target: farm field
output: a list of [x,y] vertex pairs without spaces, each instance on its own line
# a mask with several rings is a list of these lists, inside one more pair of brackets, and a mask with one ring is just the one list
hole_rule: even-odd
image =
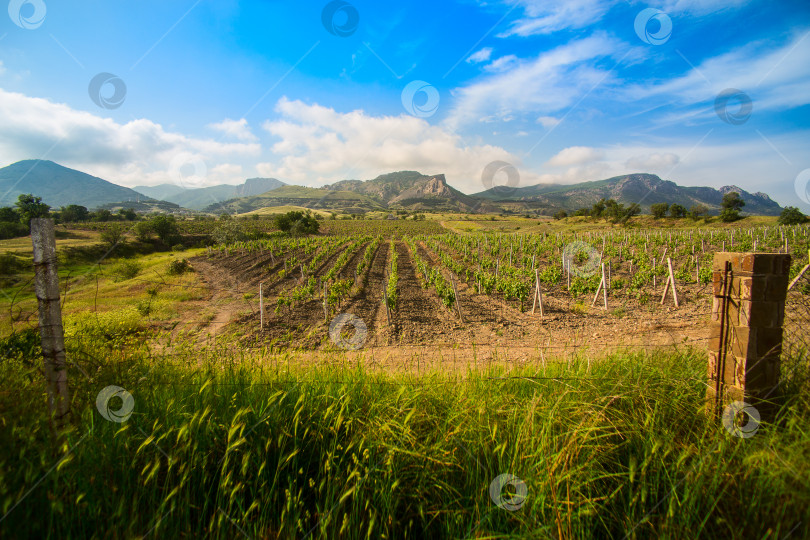
[[[55,447],[47,419],[28,238],[0,242],[15,259],[4,271],[0,300],[0,435],[0,537],[124,537],[303,538],[415,537],[494,538],[807,537],[810,502],[806,464],[810,458],[810,407],[807,364],[810,279],[802,278],[787,296],[780,415],[748,439],[737,438],[704,412],[713,253],[722,250],[792,253],[791,280],[807,265],[810,234],[807,227],[612,228],[508,218],[482,221],[487,227],[464,231],[466,220],[440,218],[424,220],[324,220],[321,234],[297,238],[272,233],[263,219],[239,221],[264,238],[172,250],[129,239],[111,251],[99,242],[103,224],[65,231],[57,241],[73,418]],[[98,404],[100,392],[112,385],[131,397],[132,409],[118,396],[106,410]],[[182,234],[194,244],[214,226],[190,220]],[[670,259],[679,306],[669,292],[661,303]],[[510,483],[514,490],[504,499],[492,495],[493,482]],[[533,293],[539,281],[544,313]],[[604,263],[606,289],[598,292]]]

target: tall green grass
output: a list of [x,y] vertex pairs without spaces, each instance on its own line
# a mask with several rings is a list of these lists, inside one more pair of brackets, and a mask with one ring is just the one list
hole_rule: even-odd
[[[49,432],[42,379],[24,346],[14,346],[0,365],[0,532],[2,538],[148,537],[161,538],[299,538],[303,537],[352,538],[761,538],[804,537],[810,520],[807,465],[810,461],[809,409],[803,369],[794,370],[783,389],[783,404],[776,424],[764,425],[749,439],[735,438],[700,412],[705,391],[705,352],[618,355],[596,363],[584,360],[507,370],[504,366],[477,372],[383,373],[325,363],[303,366],[293,357],[265,359],[258,353],[198,349],[175,343],[172,356],[154,357],[139,335],[109,337],[101,333],[69,351],[78,366],[70,370],[75,419],[64,443],[56,449]],[[134,413],[124,424],[105,420],[94,406],[98,392],[109,384],[124,387],[135,399]],[[522,508],[511,512],[496,506],[489,494],[490,483],[504,472],[518,476],[528,487]]]

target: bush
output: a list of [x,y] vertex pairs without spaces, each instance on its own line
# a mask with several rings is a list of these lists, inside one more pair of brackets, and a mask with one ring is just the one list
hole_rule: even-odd
[[0,222],[0,240],[27,236],[29,233],[28,227],[18,222],[15,223],[11,222]]
[[320,225],[310,212],[305,213],[300,211],[291,211],[284,214],[280,214],[274,218],[274,225],[280,230],[288,233],[292,236],[301,236],[318,233]]
[[566,211],[562,209],[555,213],[553,217],[558,220],[566,218],[568,214],[567,213]]
[[185,259],[180,259],[170,262],[167,272],[170,275],[180,275],[187,272],[193,271],[193,269],[189,262]]
[[123,241],[126,234],[126,227],[120,223],[113,223],[101,232],[101,239],[112,247]]
[[132,279],[140,273],[141,269],[141,265],[133,260],[127,260],[119,263],[111,269],[114,281],[118,282]]
[[180,243],[178,243],[171,247],[172,251],[177,252],[181,252],[186,250],[184,249],[186,249],[184,245]]
[[652,216],[657,219],[660,219],[665,217],[669,209],[668,203],[655,203],[657,204],[652,204],[650,208]]
[[798,208],[789,206],[784,208],[778,220],[779,225],[793,225],[805,223],[808,219]]
[[670,217],[675,218],[681,218],[686,217],[687,211],[685,207],[679,204],[672,204],[669,209]]
[[150,222],[146,221],[142,221],[137,223],[133,229],[137,239],[142,242],[146,242],[150,240],[152,236],[153,232]]

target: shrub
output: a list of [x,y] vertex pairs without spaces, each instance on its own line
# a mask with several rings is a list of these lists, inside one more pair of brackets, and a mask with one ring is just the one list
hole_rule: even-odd
[[652,214],[654,218],[659,219],[664,218],[669,209],[669,203],[657,203],[651,205],[650,209]]
[[153,232],[150,222],[146,221],[142,221],[137,223],[133,229],[135,233],[137,239],[142,242],[146,242],[150,240],[152,236]]
[[170,262],[167,272],[170,275],[180,275],[187,272],[193,271],[193,269],[189,262],[185,259],[180,259]]
[[0,240],[27,236],[29,232],[29,228],[18,222],[15,223],[11,222],[0,222]]
[[798,208],[790,206],[784,208],[778,220],[779,225],[792,225],[801,224],[807,221],[808,219]]
[[274,218],[274,225],[280,230],[288,233],[292,236],[303,236],[319,232],[320,225],[310,212],[305,213],[300,211],[291,211],[284,214],[280,214]]
[[112,272],[114,281],[118,282],[132,279],[140,273],[141,269],[140,264],[132,260],[125,260],[113,267]]
[[112,247],[123,241],[126,234],[126,227],[120,223],[113,223],[101,232],[101,239]]

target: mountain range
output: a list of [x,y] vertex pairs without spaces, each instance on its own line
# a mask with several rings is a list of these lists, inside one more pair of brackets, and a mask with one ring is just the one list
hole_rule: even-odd
[[704,205],[717,214],[724,194],[736,190],[746,203],[744,213],[777,216],[783,208],[764,193],[750,193],[735,186],[725,186],[719,189],[708,187],[685,187],[651,174],[640,173],[569,185],[545,184],[522,187],[497,187],[469,196],[449,185],[444,174],[425,175],[415,171],[402,171],[384,174],[370,180],[344,180],[319,188],[290,185],[273,178],[252,178],[239,185],[219,185],[189,190],[172,184],[127,188],[46,160],[24,160],[0,169],[0,206],[12,205],[20,193],[33,193],[55,208],[71,204],[81,204],[89,208],[135,206],[140,210],[179,211],[186,208],[212,213],[244,213],[268,207],[295,206],[349,213],[360,213],[373,210],[405,209],[410,211],[539,213],[549,215],[560,209],[571,211],[591,206],[601,198],[612,199],[624,204],[639,203],[645,213],[654,202],[676,203],[688,208],[696,204]]
[[109,203],[131,201],[148,201],[152,199],[132,189],[120,186],[97,177],[45,160],[23,160],[0,169],[0,206],[12,206],[20,194],[31,193],[42,198],[44,202],[55,208],[77,203],[92,209]]
[[162,184],[154,186],[135,186],[134,190],[150,197],[174,203],[182,207],[195,210],[201,210],[213,204],[233,198],[254,196],[277,188],[287,184],[274,178],[249,178],[243,184],[237,185],[223,184],[200,188],[189,189],[173,184]]

